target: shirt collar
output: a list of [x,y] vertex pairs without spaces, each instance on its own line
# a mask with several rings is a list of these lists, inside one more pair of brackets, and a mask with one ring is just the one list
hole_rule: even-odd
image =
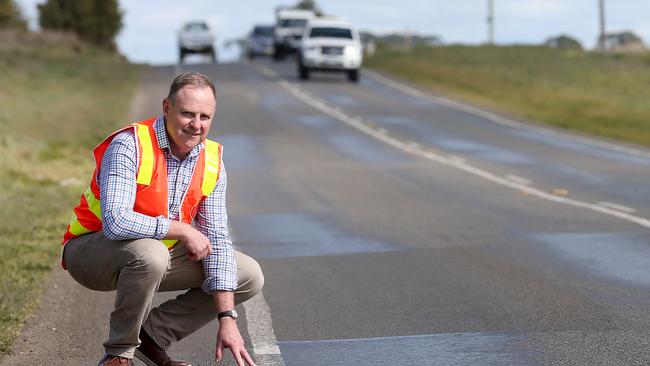
[[[156,136],[158,144],[161,149],[169,151],[171,154],[171,150],[165,124],[164,116],[160,115],[155,121],[153,126]],[[193,148],[187,156],[188,157],[193,157],[198,156],[201,150],[205,146],[201,142],[199,145]]]

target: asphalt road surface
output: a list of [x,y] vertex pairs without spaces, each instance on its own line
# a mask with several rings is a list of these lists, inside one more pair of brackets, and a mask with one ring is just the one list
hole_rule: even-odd
[[[358,84],[349,83],[342,74],[316,74],[305,83],[296,79],[295,64],[258,61],[251,63],[157,67],[146,70],[131,111],[133,119],[156,115],[173,75],[183,69],[203,72],[215,80],[219,93],[211,137],[224,145],[224,159],[229,175],[229,211],[232,237],[237,248],[260,260],[267,280],[262,294],[239,308],[244,315],[239,323],[250,351],[261,365],[650,365],[650,150],[591,139],[525,124],[422,92],[403,83],[366,71]],[[4,365],[89,365],[100,359],[114,294],[94,293],[79,286],[57,268],[38,314],[32,318],[17,345],[17,354],[5,360]],[[172,347],[171,353],[200,365],[212,365],[216,322]]]

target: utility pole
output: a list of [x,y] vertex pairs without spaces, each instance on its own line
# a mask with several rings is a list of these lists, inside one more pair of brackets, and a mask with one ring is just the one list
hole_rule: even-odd
[[608,52],[608,46],[606,38],[605,17],[605,7],[604,0],[599,0],[599,21],[600,33],[599,38],[598,45],[601,51]]
[[487,18],[488,28],[488,44],[490,45],[494,45],[494,7],[493,0],[488,0],[488,14]]

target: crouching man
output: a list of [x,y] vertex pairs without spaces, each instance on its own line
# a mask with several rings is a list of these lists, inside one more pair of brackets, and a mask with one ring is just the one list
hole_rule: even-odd
[[[63,265],[77,282],[90,289],[98,291],[116,291],[115,305],[110,317],[110,333],[104,345],[106,353],[98,365],[132,365],[134,356],[151,366],[182,366],[191,363],[171,359],[166,352],[172,343],[181,340],[216,318],[220,321],[216,339],[215,360],[220,361],[225,348],[230,349],[238,365],[254,365],[237,326],[235,305],[248,300],[261,290],[264,280],[260,267],[255,260],[233,249],[229,235],[225,201],[227,178],[223,163],[221,145],[207,138],[216,108],[216,90],[210,79],[200,73],[184,73],[175,78],[162,105],[162,116],[130,124],[110,135],[93,150],[96,166],[91,182],[74,211],[64,237]],[[156,291],[187,291],[153,309],[152,302]]]

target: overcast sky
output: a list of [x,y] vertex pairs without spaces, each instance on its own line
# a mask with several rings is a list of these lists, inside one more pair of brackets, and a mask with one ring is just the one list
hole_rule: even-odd
[[[120,51],[133,61],[160,64],[175,62],[178,56],[176,46],[176,32],[184,21],[198,19],[207,20],[216,31],[221,60],[232,59],[235,51],[224,48],[224,43],[228,40],[244,36],[255,23],[272,23],[275,5],[293,5],[297,0],[248,0],[230,1],[208,0],[120,0],[120,6],[124,13],[124,26],[117,40]],[[408,32],[440,36],[444,43],[480,44],[487,40],[487,0],[316,0],[326,14],[339,16],[350,21],[360,29],[375,33]],[[497,44],[530,43],[540,43],[550,36],[568,34],[577,38],[588,48],[594,47],[598,32],[598,0],[493,0],[495,5],[495,36]],[[650,42],[650,0],[606,0],[607,31],[631,30],[641,36],[646,43]],[[17,0],[32,24],[37,23],[36,4],[45,0]]]

